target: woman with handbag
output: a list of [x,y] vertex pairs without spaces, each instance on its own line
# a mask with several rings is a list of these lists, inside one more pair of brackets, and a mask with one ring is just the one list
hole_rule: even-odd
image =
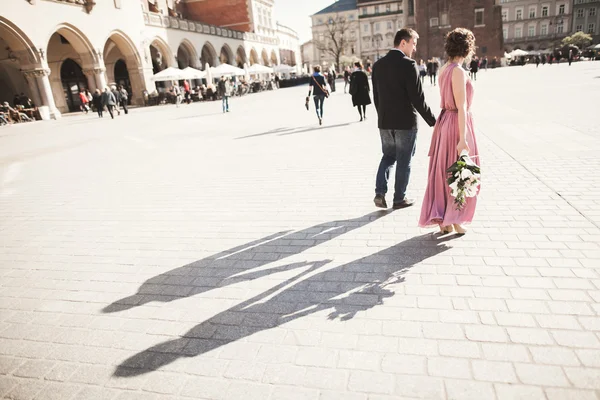
[[370,88],[367,75],[363,70],[362,62],[356,62],[355,64],[356,70],[352,74],[350,80],[350,93],[352,97],[353,106],[357,107],[360,117],[361,123],[366,117],[366,106],[371,104],[370,92]]
[[317,116],[319,120],[319,125],[322,125],[323,113],[323,106],[325,98],[329,96],[329,92],[326,88],[326,82],[325,78],[321,73],[321,67],[317,65],[314,68],[314,73],[311,77],[309,84],[309,88],[308,97],[310,97],[312,91],[316,110]]

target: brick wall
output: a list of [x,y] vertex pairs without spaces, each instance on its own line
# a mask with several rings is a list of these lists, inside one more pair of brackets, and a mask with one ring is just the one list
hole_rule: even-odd
[[[464,27],[472,30],[476,38],[477,51],[476,55],[480,57],[487,56],[490,60],[496,57],[500,58],[504,55],[503,44],[501,6],[496,6],[493,0],[418,0],[416,6],[416,29],[420,36],[417,48],[417,53],[413,58],[418,59],[426,59],[433,57],[445,58],[444,47],[444,36],[448,31],[457,27]],[[430,18],[438,17],[441,25],[441,13],[447,11],[449,27],[430,27]],[[475,11],[478,7],[484,9],[484,26],[475,28]]]
[[180,3],[180,9],[186,19],[194,20],[218,26],[225,27],[235,30],[246,32],[252,32],[251,20],[248,9],[247,0],[222,0],[218,1],[214,0],[200,0],[198,1],[192,1],[184,3]]

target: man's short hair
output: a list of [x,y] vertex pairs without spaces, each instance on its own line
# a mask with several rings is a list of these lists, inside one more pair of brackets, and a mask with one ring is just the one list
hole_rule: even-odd
[[398,47],[403,40],[408,42],[411,38],[416,39],[420,38],[419,37],[418,33],[414,30],[410,28],[404,28],[396,32],[396,34],[394,40],[394,47]]
[[320,73],[321,71],[321,66],[317,65],[313,67],[314,71],[315,72]]

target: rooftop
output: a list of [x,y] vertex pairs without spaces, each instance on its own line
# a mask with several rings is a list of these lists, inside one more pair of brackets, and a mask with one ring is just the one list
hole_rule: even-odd
[[334,3],[314,14],[315,15],[321,14],[325,14],[355,10],[357,9],[357,0],[339,0]]

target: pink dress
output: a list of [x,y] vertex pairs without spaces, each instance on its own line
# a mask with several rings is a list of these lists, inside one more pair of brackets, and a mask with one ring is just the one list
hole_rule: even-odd
[[[471,222],[475,212],[477,197],[467,198],[463,209],[458,212],[454,203],[454,199],[450,194],[450,188],[446,181],[447,177],[446,170],[457,160],[458,156],[456,148],[460,139],[458,124],[458,116],[452,89],[452,73],[455,68],[461,68],[456,64],[449,64],[440,75],[439,82],[442,112],[436,122],[429,152],[430,157],[427,188],[424,196],[419,223],[419,227],[428,227],[436,225],[448,226],[454,224],[466,224]],[[470,149],[470,157],[479,165],[480,163],[472,116],[470,111],[473,97],[473,87],[471,81],[467,77],[466,90],[467,111],[466,120],[466,139]]]

